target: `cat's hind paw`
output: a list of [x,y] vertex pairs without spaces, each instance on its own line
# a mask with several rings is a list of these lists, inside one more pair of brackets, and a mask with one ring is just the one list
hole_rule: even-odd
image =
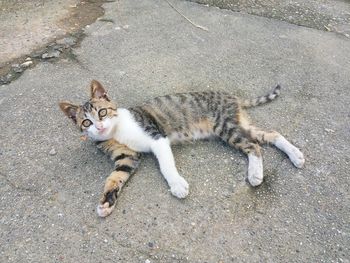
[[260,185],[263,181],[263,174],[259,171],[260,172],[256,171],[255,172],[257,173],[252,173],[248,175],[248,180],[251,185],[255,187],[256,186]]
[[188,195],[189,191],[189,186],[187,182],[183,177],[179,176],[175,181],[171,183],[170,188],[171,193],[178,198],[184,198]]
[[293,146],[288,154],[291,161],[297,168],[302,168],[304,165],[305,161],[303,153],[297,148]]
[[249,158],[248,175],[248,179],[249,183],[253,186],[257,186],[261,184],[263,181],[263,168],[262,159],[263,158],[252,155],[250,155]]

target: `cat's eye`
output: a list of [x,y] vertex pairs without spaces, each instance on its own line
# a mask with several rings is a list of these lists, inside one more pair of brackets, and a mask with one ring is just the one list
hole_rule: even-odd
[[92,125],[92,123],[89,119],[85,119],[82,123],[83,126],[87,128],[88,127],[91,125]]
[[99,110],[98,114],[100,118],[105,117],[107,114],[107,109],[105,108],[103,108]]

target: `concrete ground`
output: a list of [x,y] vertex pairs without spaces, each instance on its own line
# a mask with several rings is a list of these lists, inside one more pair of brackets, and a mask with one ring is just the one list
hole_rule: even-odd
[[[204,30],[190,23],[165,1],[155,0],[134,1],[125,0],[104,4],[105,16],[85,29],[86,37],[79,48],[74,49],[76,60],[61,59],[57,62],[43,62],[25,72],[20,78],[8,85],[0,85],[0,166],[0,262],[350,262],[350,197],[349,193],[350,79],[350,41],[345,35],[298,26],[281,21],[209,7],[190,2],[172,1],[174,7],[194,23],[208,29]],[[299,147],[306,156],[306,167],[300,170],[295,168],[284,154],[270,147],[264,147],[264,161],[265,181],[260,187],[252,188],[246,182],[247,160],[242,154],[214,141],[173,147],[179,171],[190,184],[190,194],[184,201],[172,197],[152,155],[145,155],[141,166],[119,198],[117,208],[111,216],[103,219],[97,217],[96,206],[106,177],[112,169],[112,163],[90,143],[80,141],[78,132],[59,110],[57,103],[65,98],[82,103],[87,97],[87,86],[92,78],[100,80],[109,90],[110,95],[123,107],[134,105],[148,98],[173,92],[208,90],[223,90],[248,98],[263,94],[279,82],[283,88],[281,97],[272,103],[249,111],[255,123],[260,127],[278,130]]]
[[233,11],[251,14],[276,19],[298,25],[317,29],[326,31],[330,31],[342,34],[349,38],[350,38],[350,6],[348,0],[310,0],[306,1],[302,0],[188,0],[190,1],[231,10]]
[[60,0],[56,1],[46,0],[0,0],[0,68],[8,62],[24,55],[27,55],[39,47],[57,38],[80,29],[81,25],[91,24],[103,12],[98,7],[99,3],[104,2],[99,0],[95,0],[95,5],[89,1],[67,0]]

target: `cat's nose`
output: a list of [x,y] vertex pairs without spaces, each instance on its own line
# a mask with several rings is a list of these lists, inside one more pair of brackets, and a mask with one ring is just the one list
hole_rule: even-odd
[[103,124],[101,123],[96,123],[96,128],[99,130],[103,130]]

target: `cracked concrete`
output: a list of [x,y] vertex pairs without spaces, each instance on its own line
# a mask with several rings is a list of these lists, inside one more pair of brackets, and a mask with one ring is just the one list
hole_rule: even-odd
[[[83,36],[81,28],[93,22],[103,14],[102,3],[107,1],[102,0],[88,1],[66,0],[55,1],[41,0],[35,0],[25,1],[21,0],[11,1],[0,1],[0,85],[9,83],[20,76],[20,74],[30,66],[21,66],[31,60],[30,68],[35,66],[38,61],[36,54],[41,55],[51,51],[51,46],[58,40],[73,37],[78,39],[77,43]],[[56,57],[61,55],[57,53]],[[74,44],[69,45],[74,47]]]
[[[73,52],[79,62],[65,58],[54,63],[44,62],[24,72],[20,78],[0,88],[0,158],[0,262],[285,262],[349,262],[350,205],[348,168],[350,164],[348,141],[350,133],[349,90],[350,63],[348,57],[350,50],[349,39],[339,34],[297,26],[276,20],[229,11],[181,1],[173,1],[174,6],[195,23],[207,27],[208,31],[196,28],[177,13],[164,1],[156,0],[135,1],[124,0],[106,4],[103,19],[115,22],[97,21],[84,30],[86,37]],[[281,97],[272,103],[249,111],[258,126],[279,131],[300,148],[306,156],[306,167],[301,170],[295,169],[286,156],[271,147],[263,147],[265,179],[262,186],[253,189],[245,182],[247,167],[245,156],[215,141],[173,147],[178,169],[190,184],[190,195],[183,201],[171,196],[152,156],[144,155],[140,169],[127,184],[112,215],[105,219],[98,218],[95,210],[106,177],[114,165],[90,143],[80,141],[78,132],[60,112],[57,103],[64,98],[81,103],[87,96],[87,86],[92,78],[100,80],[120,106],[127,107],[152,97],[174,92],[208,90],[224,90],[248,98],[263,94],[278,82],[283,86]]]

